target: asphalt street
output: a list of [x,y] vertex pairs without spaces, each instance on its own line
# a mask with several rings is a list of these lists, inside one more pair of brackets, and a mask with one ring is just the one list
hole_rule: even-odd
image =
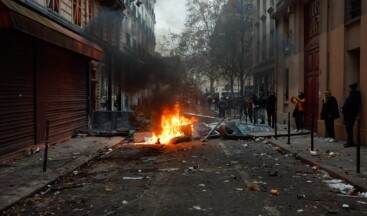
[[62,177],[52,184],[33,196],[19,202],[2,214],[7,215],[158,215],[166,216],[179,215],[310,215],[327,215],[331,214],[346,215],[367,215],[367,198],[347,197],[328,187],[324,180],[326,175],[316,168],[308,165],[263,141],[258,142],[254,141],[230,140],[215,139],[204,143],[196,141],[183,143],[175,145],[141,145],[129,143],[122,144],[69,174]]

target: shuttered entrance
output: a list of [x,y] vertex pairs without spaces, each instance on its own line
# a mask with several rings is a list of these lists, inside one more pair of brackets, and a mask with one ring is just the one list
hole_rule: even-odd
[[75,131],[87,129],[88,122],[87,83],[87,74],[88,66],[87,59],[75,53],[55,47],[46,45],[41,47],[39,68],[40,66],[40,73],[44,75],[39,78],[40,83],[44,83],[45,97],[45,107],[46,119],[50,120],[50,142],[54,143],[63,139],[70,137]]
[[0,60],[1,69],[0,70],[0,156],[35,144],[35,119],[34,112],[35,108],[34,103],[34,85],[33,60],[33,48],[32,41],[29,37],[23,36],[12,31],[2,31],[0,33],[0,46],[3,53]]

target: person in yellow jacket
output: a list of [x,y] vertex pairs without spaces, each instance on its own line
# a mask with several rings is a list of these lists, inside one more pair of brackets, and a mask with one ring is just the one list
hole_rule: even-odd
[[306,101],[304,93],[300,92],[298,96],[299,97],[293,97],[292,96],[291,101],[294,105],[294,109],[292,115],[295,119],[296,127],[296,132],[303,132],[304,124],[305,103]]

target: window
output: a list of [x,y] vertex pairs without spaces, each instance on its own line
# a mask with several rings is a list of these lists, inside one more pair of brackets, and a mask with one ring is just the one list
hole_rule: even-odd
[[73,18],[74,24],[79,25],[77,26],[81,26],[82,22],[82,17],[81,0],[73,0]]
[[84,0],[86,1],[86,5],[85,10],[86,11],[85,16],[86,20],[90,22],[92,19],[94,15],[94,1],[92,0]]
[[285,71],[285,75],[284,79],[285,77],[284,84],[285,84],[284,87],[284,100],[287,101],[289,100],[289,69],[286,69]]
[[348,21],[350,20],[361,16],[361,0],[346,0],[345,3],[345,20]]
[[46,0],[46,4],[48,8],[56,12],[59,12],[59,0]]
[[319,27],[320,19],[320,1],[318,0],[314,0],[309,3],[308,4],[306,8],[307,12],[307,20],[306,20],[308,23],[308,35],[307,40],[309,40],[318,35],[319,35],[320,31]]

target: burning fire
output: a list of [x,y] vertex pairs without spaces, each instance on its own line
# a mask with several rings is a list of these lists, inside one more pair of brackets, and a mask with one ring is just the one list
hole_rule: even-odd
[[189,126],[193,123],[196,122],[196,119],[189,119],[184,117],[180,115],[180,108],[178,104],[176,104],[172,110],[165,108],[161,117],[161,126],[162,130],[160,134],[155,134],[153,131],[153,136],[151,137],[147,143],[152,143],[169,144],[169,143],[173,138],[185,136],[185,133],[181,130],[185,126]]

